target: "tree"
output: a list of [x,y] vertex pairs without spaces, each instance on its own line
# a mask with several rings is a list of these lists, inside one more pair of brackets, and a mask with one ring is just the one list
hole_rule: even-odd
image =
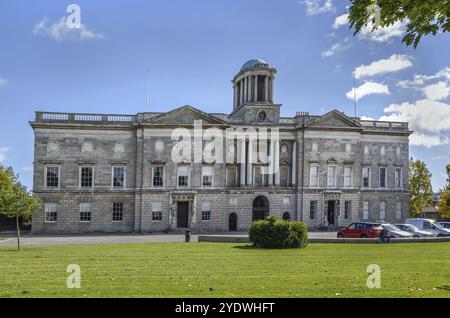
[[411,158],[410,167],[409,183],[410,199],[410,209],[412,217],[417,217],[422,211],[424,207],[432,205],[433,201],[431,179],[431,174],[427,167],[425,163],[420,161],[419,160],[415,161]]
[[29,218],[37,210],[41,207],[39,202],[18,180],[11,168],[6,169],[0,165],[0,213],[7,217],[16,219],[17,241],[17,247],[19,252],[21,250],[20,241],[20,218]]
[[364,28],[371,28],[373,32],[380,27],[388,27],[398,22],[405,22],[407,29],[402,41],[408,46],[413,45],[415,49],[423,37],[432,34],[433,36],[440,32],[446,32],[450,31],[450,0],[350,0],[351,3],[349,16],[350,26],[355,29],[355,35]]
[[440,199],[439,199],[437,208],[440,215],[442,219],[450,219],[450,163],[446,168],[448,178],[447,179],[447,184],[440,192]]

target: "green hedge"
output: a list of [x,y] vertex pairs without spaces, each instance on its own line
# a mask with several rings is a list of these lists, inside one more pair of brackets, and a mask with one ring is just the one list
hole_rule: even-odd
[[271,248],[278,248],[282,249],[293,248],[305,248],[308,243],[308,239],[307,226],[301,222],[291,222],[278,219],[274,216],[270,216],[264,220],[253,222],[250,232],[250,240],[256,247]]

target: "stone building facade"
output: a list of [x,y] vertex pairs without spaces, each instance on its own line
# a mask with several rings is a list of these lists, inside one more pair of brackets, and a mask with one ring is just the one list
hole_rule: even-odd
[[[35,120],[30,123],[35,132],[34,191],[43,203],[42,209],[33,216],[32,233],[140,232],[144,233],[192,230],[198,232],[247,231],[253,221],[272,214],[284,219],[304,221],[311,228],[344,226],[360,220],[402,222],[409,215],[408,168],[410,131],[407,123],[368,121],[348,116],[336,110],[320,116],[299,112],[293,117],[280,117],[281,105],[274,102],[274,87],[276,71],[261,59],[247,61],[232,81],[234,92],[233,111],[229,114],[203,112],[190,106],[185,106],[166,113],[140,113],[136,115],[116,115],[37,112]],[[211,144],[223,146],[221,151],[211,148]],[[205,138],[206,130],[213,133],[211,139]],[[220,133],[229,138],[219,138]]]

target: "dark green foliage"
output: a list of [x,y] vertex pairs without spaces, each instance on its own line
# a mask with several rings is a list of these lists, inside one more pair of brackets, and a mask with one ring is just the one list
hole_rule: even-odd
[[308,242],[307,227],[304,223],[298,222],[291,222],[278,219],[274,216],[270,216],[264,220],[254,222],[250,230],[250,241],[254,243],[254,246],[266,248],[278,248],[282,249],[293,248],[305,248]]

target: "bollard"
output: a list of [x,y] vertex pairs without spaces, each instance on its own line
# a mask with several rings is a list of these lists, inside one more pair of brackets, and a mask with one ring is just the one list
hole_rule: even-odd
[[188,243],[190,242],[190,230],[186,230],[185,237],[185,242]]

